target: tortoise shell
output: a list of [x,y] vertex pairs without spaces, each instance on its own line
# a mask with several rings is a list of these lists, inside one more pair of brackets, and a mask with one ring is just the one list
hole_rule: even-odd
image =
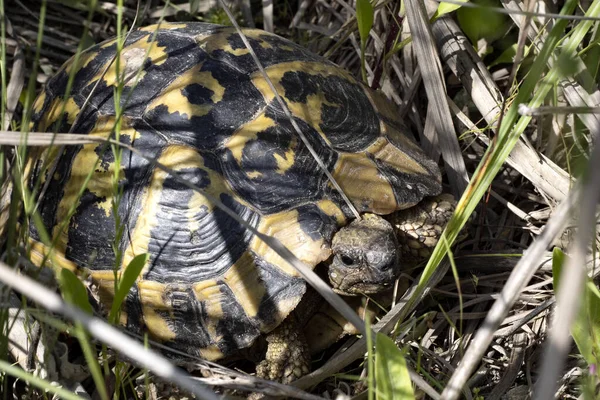
[[[203,23],[153,25],[133,32],[125,39],[118,64],[115,60],[117,41],[111,40],[94,47],[66,63],[47,84],[35,103],[32,130],[77,133],[104,138],[116,138],[177,172],[182,177],[216,197],[262,233],[276,237],[307,265],[314,266],[329,257],[332,234],[353,217],[290,124],[235,29]],[[182,184],[153,163],[124,147],[119,163],[109,145],[91,144],[69,147],[59,156],[56,151],[46,151],[31,175],[47,187],[39,210],[46,228],[53,238],[60,266],[89,274],[101,306],[110,309],[114,288],[114,269],[122,271],[136,255],[148,253],[148,261],[122,307],[121,322],[134,332],[145,332],[177,349],[213,360],[250,345],[259,335],[275,328],[297,305],[305,291],[305,283],[295,270],[259,239],[203,196]],[[425,156],[409,136],[386,99],[357,82],[347,71],[283,38],[258,30],[243,30],[262,64],[313,148],[359,211],[384,214],[416,204],[425,196],[440,193],[440,174],[436,164]],[[113,177],[118,170],[119,199],[114,200]],[[39,261],[46,250],[39,243],[33,250]],[[65,98],[70,74],[74,74],[71,90]],[[50,177],[48,166],[56,161],[56,169]],[[32,239],[39,241],[39,233],[31,227]],[[115,231],[116,216],[124,228]],[[117,107],[115,91],[122,91]]]

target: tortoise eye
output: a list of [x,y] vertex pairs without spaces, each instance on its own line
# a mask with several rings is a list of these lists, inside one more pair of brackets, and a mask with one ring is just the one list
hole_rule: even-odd
[[343,264],[347,265],[349,266],[354,264],[355,260],[352,258],[346,255],[342,255],[340,258]]

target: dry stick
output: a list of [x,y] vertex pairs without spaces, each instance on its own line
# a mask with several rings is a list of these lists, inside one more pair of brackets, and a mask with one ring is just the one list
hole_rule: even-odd
[[[178,182],[205,197],[211,202],[222,210],[232,218],[251,232],[275,251],[281,257],[296,269],[308,283],[312,286],[358,330],[362,333],[366,333],[364,322],[321,278],[299,259],[277,239],[260,232],[219,200],[215,197],[183,178],[174,170],[158,162],[153,158],[146,155],[130,145],[109,139],[71,134],[60,134],[29,132],[27,139],[27,143],[23,143],[24,139],[19,133],[14,132],[0,131],[0,144],[9,144],[13,143],[42,146],[46,146],[51,143],[58,144],[79,144],[102,143],[106,142],[122,147],[143,158],[158,168],[166,172]],[[73,138],[73,142],[66,142],[69,138]]]
[[476,334],[441,396],[446,400],[453,400],[458,398],[461,390],[474,370],[480,362],[493,338],[494,333],[500,325],[537,269],[539,265],[538,261],[544,254],[553,241],[563,230],[564,226],[570,218],[570,212],[579,196],[579,185],[555,210],[541,235],[537,238],[514,268],[500,295],[491,308],[483,324]]
[[[577,316],[586,275],[585,265],[588,246],[594,237],[596,226],[596,207],[600,199],[600,149],[597,145],[592,152],[587,170],[588,176],[581,192],[581,203],[575,241],[572,246],[573,250],[564,267],[561,274],[563,278],[558,289],[556,315],[552,323],[550,334],[543,360],[540,377],[535,387],[535,399],[542,399],[553,398],[556,389],[558,377],[563,367],[565,359],[569,351],[571,340],[570,329]],[[591,134],[597,136],[600,132],[600,126],[596,126],[596,132]],[[568,274],[568,278],[564,277]]]
[[268,32],[272,33],[274,32],[273,13],[273,0],[262,0],[263,22],[263,29]]
[[422,1],[416,0],[406,0],[405,5],[407,18],[417,58],[421,71],[428,99],[433,110],[434,122],[438,135],[443,158],[446,165],[446,172],[455,197],[459,198],[465,190],[468,180],[466,169],[458,143],[451,115],[447,101],[442,69],[428,19],[424,10]]
[[62,301],[59,295],[28,277],[21,275],[4,263],[0,261],[0,281],[34,301],[49,311],[60,314],[80,323],[95,337],[136,362],[140,367],[148,369],[158,376],[168,381],[173,382],[202,399],[218,400],[218,398],[214,393],[194,381],[191,377],[172,365],[169,360],[146,348],[136,340],[129,337],[103,321],[84,312],[77,308]]
[[25,65],[25,56],[20,45],[17,42],[17,46],[15,48],[13,66],[9,82],[7,86],[7,96],[6,109],[3,129],[8,130],[11,121],[19,99],[19,96],[24,85]]
[[240,27],[233,15],[223,0],[219,0],[221,6],[226,13],[252,57],[261,74],[272,91],[279,105],[289,120],[294,129],[305,145],[328,179],[339,193],[354,215],[357,220],[361,218],[359,213],[351,201],[328,170],[294,119],[288,107],[279,94],[266,72],[244,33],[242,32]]

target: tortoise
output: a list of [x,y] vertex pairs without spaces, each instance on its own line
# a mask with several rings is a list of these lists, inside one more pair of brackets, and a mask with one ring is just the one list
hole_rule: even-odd
[[[352,211],[332,185],[293,128],[235,29],[196,21],[192,23],[167,23],[134,30],[124,40],[118,64],[115,60],[118,44],[116,38],[99,44],[66,63],[48,82],[34,104],[33,131],[73,132],[98,138],[113,138],[148,156],[124,147],[118,154],[102,143],[69,146],[61,153],[47,150],[32,168],[31,180],[44,188],[39,210],[44,225],[54,240],[55,263],[89,277],[99,308],[110,311],[116,270],[122,272],[136,255],[148,253],[147,262],[123,304],[120,321],[129,331],[141,333],[191,355],[215,361],[250,346],[259,336],[271,333],[277,337],[301,336],[287,321],[306,291],[306,284],[296,271],[263,242],[203,196],[157,166],[153,159],[218,199],[260,232],[277,238],[302,261],[312,267],[332,257],[328,274],[334,289],[341,294],[369,293],[391,286],[402,267],[391,225],[380,216],[415,206],[420,201],[441,192],[441,176],[437,164],[420,149],[384,95],[368,88],[340,67],[279,36],[259,30],[243,30],[273,84],[316,153],[363,217],[355,222]],[[48,250],[41,242],[39,232],[32,226],[33,259],[40,263]],[[307,372],[304,360],[294,366],[294,375]],[[272,340],[271,353],[280,354],[281,340]],[[66,93],[70,74],[74,75],[70,92]]]

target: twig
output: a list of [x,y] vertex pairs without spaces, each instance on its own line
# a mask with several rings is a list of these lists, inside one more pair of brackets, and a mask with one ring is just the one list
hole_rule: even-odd
[[449,107],[446,98],[446,93],[442,69],[430,26],[423,8],[423,2],[416,0],[409,0],[405,2],[407,17],[415,50],[423,78],[423,82],[426,90],[428,99],[433,111],[434,123],[438,135],[443,158],[446,165],[446,172],[455,197],[459,198],[466,188],[468,181],[466,169],[455,132]]

